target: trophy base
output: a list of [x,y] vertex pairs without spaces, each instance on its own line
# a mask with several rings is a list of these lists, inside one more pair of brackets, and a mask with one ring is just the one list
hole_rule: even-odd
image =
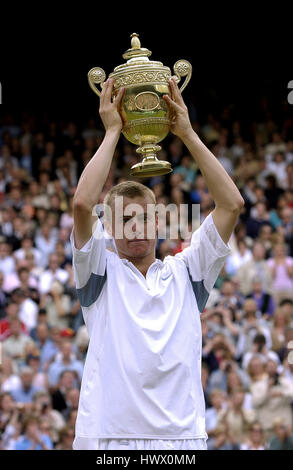
[[157,145],[152,145],[148,144],[138,148],[135,152],[142,154],[144,157],[142,162],[136,164],[131,167],[130,175],[140,178],[147,178],[167,174],[173,171],[169,162],[160,160],[156,157],[156,153],[162,148]]

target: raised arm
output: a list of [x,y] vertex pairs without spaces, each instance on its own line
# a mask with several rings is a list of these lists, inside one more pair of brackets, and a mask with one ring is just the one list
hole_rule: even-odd
[[74,228],[74,239],[76,248],[81,249],[84,245],[92,236],[92,227],[96,217],[91,215],[93,208],[97,203],[108,175],[116,146],[119,138],[123,123],[120,114],[121,101],[124,93],[124,88],[120,89],[116,99],[112,100],[113,80],[109,79],[105,82],[101,95],[99,112],[106,131],[104,139],[98,150],[82,172],[74,197],[73,204]]
[[178,87],[174,79],[170,79],[171,97],[165,94],[164,98],[169,107],[171,116],[171,131],[180,138],[189,150],[192,156],[196,162],[203,176],[215,203],[215,208],[212,213],[213,220],[218,231],[224,242],[228,242],[235,226],[241,210],[244,204],[244,201],[238,189],[223,167],[217,159],[203,143],[193,129],[189,120],[188,111]]

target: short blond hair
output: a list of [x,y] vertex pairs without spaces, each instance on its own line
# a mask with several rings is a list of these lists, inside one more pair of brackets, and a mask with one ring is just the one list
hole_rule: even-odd
[[115,197],[120,196],[124,196],[130,198],[140,197],[144,197],[149,196],[154,204],[156,204],[156,199],[155,195],[151,189],[141,183],[133,181],[124,181],[112,187],[105,196],[104,201],[104,205],[112,206]]

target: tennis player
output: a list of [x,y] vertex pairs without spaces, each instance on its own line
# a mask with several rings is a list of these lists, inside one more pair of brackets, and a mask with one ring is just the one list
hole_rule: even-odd
[[[150,450],[163,449],[186,450],[205,450],[207,435],[205,429],[205,406],[201,380],[201,354],[202,342],[200,317],[212,288],[231,250],[229,240],[244,202],[237,188],[215,156],[204,145],[191,126],[187,109],[175,80],[170,80],[171,96],[164,96],[171,115],[171,131],[181,139],[198,165],[215,203],[215,207],[192,235],[190,246],[174,256],[166,256],[163,262],[155,257],[156,237],[147,237],[146,225],[148,221],[147,206],[156,203],[154,193],[143,184],[129,181],[114,186],[106,195],[104,203],[111,207],[116,225],[103,225],[100,219],[92,215],[108,176],[113,156],[123,124],[120,112],[124,89],[120,90],[116,98],[112,100],[113,81],[109,78],[103,88],[100,103],[100,113],[106,132],[103,142],[81,175],[74,198],[74,225],[71,235],[74,272],[77,290],[90,339],[83,375],[73,449],[106,450],[111,449]],[[146,217],[140,218],[127,214],[127,206],[138,203]],[[116,236],[119,224],[131,226],[131,235]],[[111,234],[115,250],[108,250],[103,233],[105,229]],[[118,196],[123,198],[123,210],[115,215],[115,201]],[[155,218],[155,229],[159,221]]]

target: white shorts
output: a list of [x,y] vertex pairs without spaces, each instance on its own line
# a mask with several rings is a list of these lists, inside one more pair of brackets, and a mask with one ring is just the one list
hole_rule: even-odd
[[206,439],[180,439],[176,440],[154,439],[113,439],[103,438],[97,439],[91,438],[75,437],[73,444],[73,450],[207,450]]

